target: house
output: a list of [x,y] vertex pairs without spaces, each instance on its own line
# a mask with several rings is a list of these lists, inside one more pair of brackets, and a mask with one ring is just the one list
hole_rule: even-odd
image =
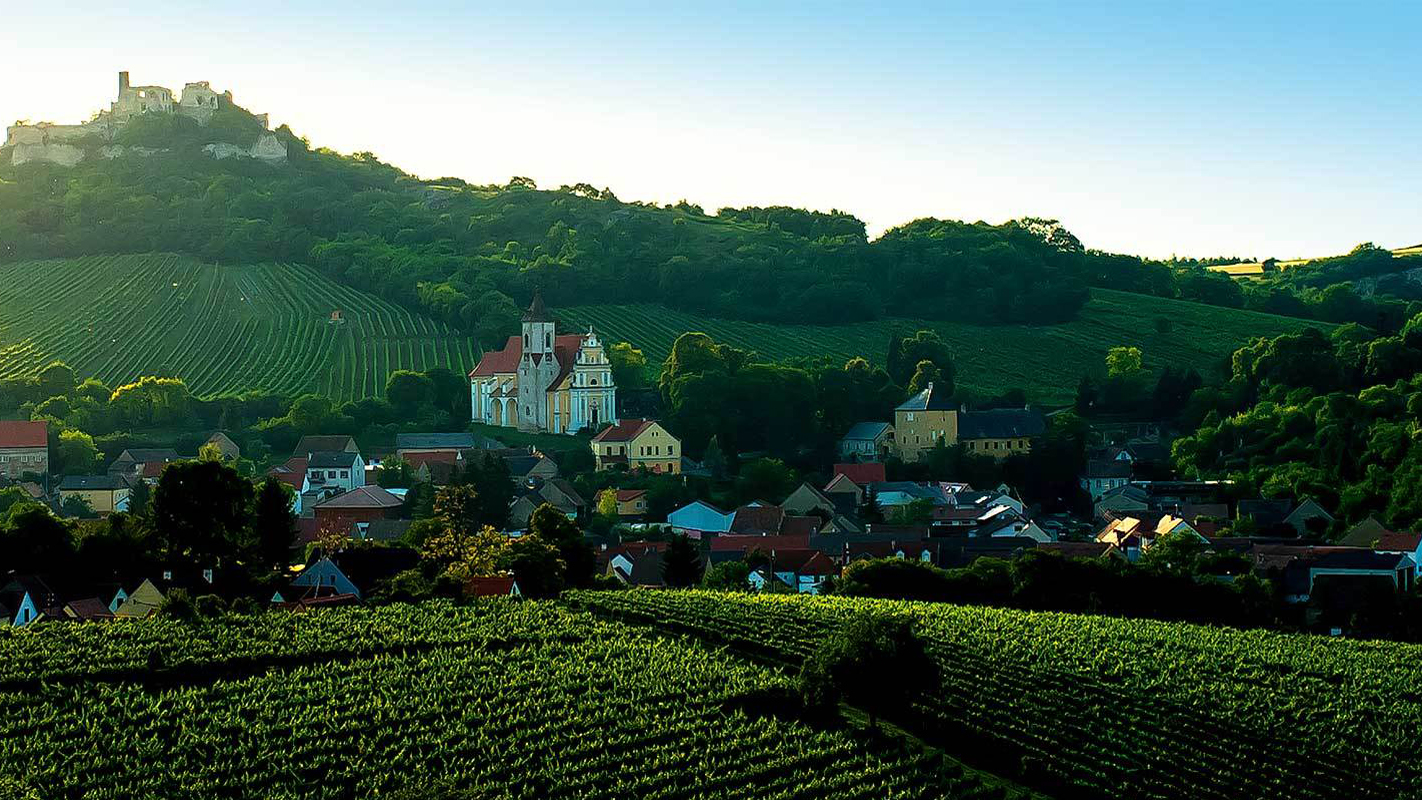
[[62,481],[59,488],[59,498],[61,506],[72,498],[82,498],[95,513],[104,515],[125,510],[131,490],[130,481],[118,473],[94,476],[66,476]]
[[791,493],[780,505],[786,512],[797,515],[808,515],[818,511],[828,519],[841,512],[835,501],[805,481]]
[[606,574],[630,586],[645,586],[652,587],[664,585],[662,574],[662,561],[667,543],[633,543],[628,545],[624,545],[616,552],[611,553]]
[[151,579],[145,578],[133,592],[128,593],[126,597],[113,612],[116,617],[139,618],[145,618],[156,612],[162,605],[165,595]]
[[616,513],[619,518],[639,519],[645,516],[647,512],[647,489],[609,489],[604,491],[612,492],[616,509]]
[[1042,552],[1057,554],[1065,558],[1076,558],[1095,559],[1111,557],[1116,558],[1124,558],[1122,552],[1115,546],[1107,542],[1065,542],[1057,541],[1053,542],[1038,543],[1036,549]]
[[1410,532],[1389,532],[1382,533],[1373,548],[1377,552],[1406,554],[1411,558],[1418,571],[1418,575],[1422,575],[1422,533]]
[[464,466],[463,451],[436,451],[432,452],[411,453],[401,459],[409,465],[416,480],[438,486],[446,486],[453,482],[460,469]]
[[410,520],[386,519],[375,519],[365,523],[353,523],[351,531],[351,539],[359,541],[371,541],[385,543],[402,541],[414,522]]
[[534,479],[532,485],[525,488],[522,494],[516,497],[510,506],[509,526],[514,530],[526,529],[533,513],[547,503],[562,512],[570,519],[576,519],[586,510],[586,501],[566,479],[555,478],[545,481]]
[[241,449],[232,439],[223,432],[215,432],[203,445],[215,447],[224,461],[237,461],[241,456]]
[[304,456],[308,453],[342,451],[353,453],[359,453],[360,449],[354,438],[347,435],[308,435],[301,437],[293,450],[292,456]]
[[1380,541],[1383,536],[1392,532],[1374,518],[1370,517],[1361,521],[1348,530],[1339,541],[1340,545],[1353,547],[1372,548]]
[[895,448],[904,461],[919,461],[940,441],[947,446],[962,444],[969,452],[1001,458],[1030,451],[1033,441],[1045,432],[1045,420],[1041,414],[1031,409],[995,409],[971,412],[956,405],[951,398],[951,390],[936,388],[931,382],[928,387],[895,409]]
[[400,459],[411,462],[411,456],[441,453],[458,458],[462,450],[487,449],[484,445],[490,441],[484,437],[478,437],[472,433],[418,433],[416,434],[397,434],[396,439],[395,455]]
[[[872,463],[836,463],[833,468],[833,473],[836,478],[843,477],[861,487],[874,483],[880,483],[887,480],[885,465],[876,461]],[[834,484],[834,479],[830,485]]]
[[809,549],[763,551],[766,563],[751,571],[747,579],[755,590],[760,591],[773,581],[793,592],[807,594],[818,594],[826,580],[839,575],[840,569],[821,551]]
[[344,531],[382,519],[394,519],[403,505],[403,500],[383,487],[366,485],[318,502],[313,508],[316,528],[334,531]]
[[1240,521],[1250,519],[1260,530],[1283,525],[1286,519],[1293,509],[1294,505],[1293,501],[1288,499],[1246,499],[1238,501],[1236,513],[1236,519]]
[[466,582],[464,589],[465,597],[521,597],[522,595],[514,577],[510,575],[502,576],[472,576]]
[[729,533],[739,535],[748,535],[765,536],[779,534],[786,515],[780,507],[762,504],[751,504],[737,509],[734,513]]
[[1334,517],[1319,504],[1311,498],[1306,498],[1284,517],[1283,522],[1293,527],[1300,536],[1316,532],[1326,531],[1334,522]]
[[595,459],[597,470],[608,469],[624,464],[630,470],[644,469],[652,473],[679,474],[681,470],[681,443],[656,421],[644,419],[621,420],[601,431],[592,439],[591,446]]
[[1106,491],[1094,505],[1095,518],[1103,519],[1113,516],[1119,516],[1145,512],[1150,509],[1149,496],[1145,488],[1134,484],[1128,484]]
[[992,537],[1026,538],[1038,543],[1052,542],[1053,537],[1032,521],[1008,506],[998,505],[985,512],[978,518],[976,526],[970,531],[970,536],[994,538]]
[[11,573],[0,587],[0,625],[22,627],[46,616],[47,611],[55,608],[58,604],[57,594],[37,575],[19,575]]
[[559,469],[557,464],[551,459],[539,453],[529,453],[518,451],[514,454],[503,456],[504,462],[510,474],[511,479],[516,485],[523,486],[529,485],[531,481],[548,480],[559,477]]
[[162,470],[167,464],[182,460],[176,451],[170,448],[136,448],[123,450],[107,470],[109,474],[118,474],[147,480],[151,482],[156,481]]
[[277,592],[272,598],[272,602],[291,602],[301,597],[350,595],[357,599],[361,598],[361,591],[346,575],[329,556],[322,556],[318,561],[310,565],[291,581],[289,589]]
[[894,428],[887,422],[861,422],[854,425],[840,440],[838,446],[839,457],[845,461],[866,462],[879,462],[887,458],[893,447]]
[[64,604],[61,609],[64,618],[75,621],[93,621],[107,619],[112,619],[114,615],[100,598],[94,597],[71,600]]
[[486,350],[477,366],[469,373],[472,419],[479,423],[522,430],[564,434],[595,428],[617,417],[616,388],[604,344],[590,327],[586,334],[559,335],[555,321],[545,308],[540,292],[535,291],[531,304],[522,318],[522,336],[511,336],[501,350]]
[[1101,460],[1090,460],[1078,483],[1082,489],[1089,493],[1093,502],[1099,501],[1108,491],[1124,486],[1129,483],[1132,473],[1132,464],[1128,461],[1119,459]]
[[1111,519],[1105,527],[1096,534],[1095,541],[1111,545],[1121,550],[1131,562],[1135,562],[1159,537],[1177,533],[1188,533],[1206,542],[1204,537],[1182,518],[1167,514],[1143,514],[1139,516],[1125,516]]
[[729,532],[735,512],[726,512],[705,501],[697,500],[673,511],[667,515],[667,522],[675,533],[699,539],[705,534],[717,534]]
[[1333,580],[1379,578],[1389,581],[1397,591],[1403,592],[1411,590],[1418,568],[1409,555],[1395,552],[1378,552],[1361,548],[1329,546],[1259,544],[1252,547],[1249,553],[1258,571],[1279,583],[1287,602],[1298,603],[1307,602],[1313,594],[1321,577]]
[[18,480],[27,473],[40,475],[49,473],[48,427],[46,421],[0,421],[0,475],[13,480]]
[[305,486],[309,491],[314,491],[326,497],[356,489],[365,486],[365,464],[360,454],[341,450],[339,451],[315,451],[307,455]]

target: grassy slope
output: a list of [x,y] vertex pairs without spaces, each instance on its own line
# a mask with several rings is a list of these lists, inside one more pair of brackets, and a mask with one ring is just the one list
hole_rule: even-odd
[[[654,306],[604,306],[563,309],[558,312],[568,322],[579,326],[594,325],[611,341],[630,341],[645,351],[650,363],[660,363],[678,334],[687,331],[703,331],[717,340],[752,349],[774,359],[828,354],[837,360],[862,355],[883,364],[891,331],[906,333],[928,326],[938,331],[956,352],[959,384],[985,395],[1022,387],[1038,403],[1059,404],[1071,401],[1082,374],[1101,371],[1108,348],[1122,344],[1141,347],[1148,368],[1192,367],[1206,374],[1249,339],[1326,325],[1296,319],[1107,290],[1096,289],[1078,319],[1066,324],[1043,326],[984,326],[938,321],[930,322],[896,319],[834,327],[790,326],[738,322],[698,316]],[[1157,319],[1172,320],[1169,333],[1157,332]]]
[[[389,370],[447,365],[462,373],[477,363],[478,347],[471,338],[451,332],[445,326],[367,294],[337,284],[300,265],[212,266],[181,256],[159,254],[0,264],[0,378],[32,374],[53,359],[64,360],[82,376],[95,376],[112,385],[155,374],[183,377],[198,394],[207,396],[261,389],[293,394],[316,390],[339,400],[379,395]],[[330,312],[340,309],[347,322],[337,325],[329,324]]]

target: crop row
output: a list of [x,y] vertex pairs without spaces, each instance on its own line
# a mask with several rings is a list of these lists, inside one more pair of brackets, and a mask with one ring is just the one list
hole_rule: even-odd
[[[444,324],[333,282],[305,265],[211,266],[176,255],[141,255],[30,262],[0,266],[0,377],[30,376],[54,359],[64,360],[80,373],[116,385],[150,374],[181,376],[201,397],[264,390],[291,395],[316,391],[341,401],[381,395],[389,371],[445,366],[462,375],[477,363],[479,348],[471,338],[451,331]],[[337,310],[343,322],[330,321]]]
[[824,634],[859,612],[912,614],[942,670],[942,685],[921,703],[915,721],[946,741],[969,742],[1050,776],[1050,780],[1114,797],[1250,797],[1305,798],[1422,797],[1422,769],[1411,756],[1422,743],[1422,702],[1413,689],[1422,674],[1422,648],[1124,619],[840,598],[760,597],[691,592],[576,593],[574,603],[605,614],[657,625],[795,661],[813,650]]
[[[480,798],[929,798],[1002,796],[926,751],[864,739],[849,729],[811,727],[797,721],[732,709],[727,699],[786,685],[784,677],[724,652],[547,604],[494,601],[471,609],[439,605],[248,617],[190,627],[171,622],[128,621],[84,627],[77,645],[40,628],[0,636],[0,663],[17,650],[26,651],[29,671],[44,677],[40,689],[0,689],[0,771],[47,798],[193,797],[314,797],[428,796],[445,787],[471,790]],[[206,669],[160,691],[134,678],[95,674],[75,682],[70,659],[78,652],[98,648],[86,657],[129,659],[157,645]],[[231,675],[232,655],[218,647],[297,658]],[[387,636],[396,640],[377,653],[360,649]]]

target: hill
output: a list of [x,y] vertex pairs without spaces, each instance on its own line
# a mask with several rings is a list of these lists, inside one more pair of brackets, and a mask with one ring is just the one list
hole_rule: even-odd
[[574,603],[612,617],[697,636],[733,649],[797,664],[827,631],[864,612],[912,615],[943,675],[942,689],[919,706],[911,722],[928,742],[940,742],[1009,776],[1017,771],[1034,785],[1078,797],[1186,799],[1191,798],[1422,798],[1422,767],[1413,756],[1422,741],[1422,700],[1415,692],[1422,649],[1413,645],[1335,639],[1140,620],[935,604],[837,598],[640,591],[573,594]]
[[1309,327],[1331,327],[1324,323],[1095,288],[1076,320],[1052,325],[982,325],[934,320],[891,319],[837,326],[780,325],[727,320],[681,312],[655,305],[573,307],[558,311],[563,320],[577,327],[593,324],[610,341],[625,340],[644,350],[650,365],[660,365],[678,334],[701,330],[717,340],[756,351],[774,360],[825,355],[840,361],[859,355],[883,365],[891,333],[904,335],[923,328],[935,329],[954,350],[958,384],[987,398],[1013,388],[1024,389],[1033,401],[1050,405],[1071,403],[1081,376],[1102,371],[1106,352],[1113,346],[1133,345],[1141,348],[1147,368],[1192,368],[1209,375],[1241,345],[1257,337],[1271,337]]
[[[294,265],[215,266],[177,255],[135,255],[0,264],[0,378],[33,374],[52,360],[64,360],[78,372],[116,386],[148,374],[182,377],[197,395],[211,396],[262,390],[292,395],[315,391],[340,401],[381,395],[390,371],[446,366],[463,375],[478,361],[479,348],[471,337],[452,332],[446,325],[330,280],[309,267]],[[336,310],[344,322],[331,322]]]
[[1004,792],[930,751],[866,735],[852,725],[810,725],[778,711],[791,681],[777,671],[714,648],[541,602],[487,600],[465,608],[442,603],[239,616],[220,621],[125,620],[84,626],[48,625],[0,632],[0,793],[7,797],[5,778],[20,781],[17,796],[63,797],[466,798],[482,800],[564,798],[1005,798]]

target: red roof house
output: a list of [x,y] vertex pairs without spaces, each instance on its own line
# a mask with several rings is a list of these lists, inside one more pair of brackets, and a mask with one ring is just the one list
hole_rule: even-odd
[[18,478],[27,473],[43,474],[49,472],[48,453],[48,430],[46,421],[0,421],[0,474],[12,478]]
[[874,483],[882,483],[886,481],[886,473],[884,463],[867,462],[865,463],[839,463],[834,465],[834,472],[836,476],[842,475],[861,487]]

